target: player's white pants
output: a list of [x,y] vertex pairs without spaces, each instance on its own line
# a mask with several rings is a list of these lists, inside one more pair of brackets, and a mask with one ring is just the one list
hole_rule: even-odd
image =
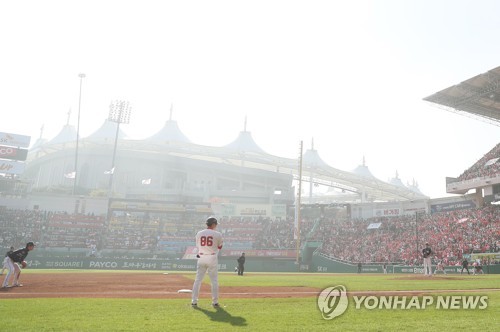
[[0,274],[3,274],[4,270],[8,269],[8,267],[7,260],[8,256],[5,256],[5,257],[2,264],[2,270]]
[[197,303],[199,295],[201,284],[207,271],[211,281],[212,305],[218,303],[218,296],[219,292],[218,281],[218,262],[217,255],[201,255],[197,263],[197,272],[195,281],[193,285],[192,299],[192,303]]
[[8,285],[9,280],[12,275],[14,275],[14,280],[13,284],[15,285],[17,282],[20,273],[20,269],[18,265],[12,261],[12,259],[8,257],[6,257],[6,259],[7,267],[9,271],[6,276],[3,282],[2,287],[7,287]]
[[429,257],[423,259],[424,271],[424,275],[432,275],[432,269],[431,258]]

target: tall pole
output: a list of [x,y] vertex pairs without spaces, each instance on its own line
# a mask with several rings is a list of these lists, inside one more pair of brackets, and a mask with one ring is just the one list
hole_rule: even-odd
[[419,257],[419,246],[418,229],[418,219],[419,213],[417,210],[415,213],[415,224],[416,242],[416,257]]
[[110,178],[109,181],[108,195],[111,199],[114,174],[115,165],[115,161],[119,132],[120,124],[123,123],[127,124],[130,120],[131,110],[129,102],[123,101],[114,101],[110,106],[110,108],[108,120],[117,124],[113,151],[111,168],[109,171]]
[[79,139],[80,121],[81,103],[82,87],[82,83],[83,79],[87,76],[83,73],[81,73],[77,76],[80,78],[79,99],[78,106],[77,127],[76,143],[75,152],[75,164],[74,171],[75,173],[74,178],[74,182],[72,194],[75,195],[76,191],[77,182],[78,174],[78,163],[79,143]]
[[301,141],[300,144],[299,168],[299,177],[298,190],[296,204],[295,209],[296,207],[296,214],[295,212],[296,218],[295,222],[296,244],[296,259],[297,265],[300,261],[300,237],[301,215],[301,202],[302,180],[302,167],[303,145],[303,141]]

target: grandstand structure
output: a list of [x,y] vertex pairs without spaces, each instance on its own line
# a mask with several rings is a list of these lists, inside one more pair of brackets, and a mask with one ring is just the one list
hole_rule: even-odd
[[[423,99],[441,108],[454,113],[479,119],[500,127],[500,66],[473,77],[462,82],[442,90]],[[464,194],[471,190],[475,190],[478,201],[483,203],[496,202],[500,201],[500,144],[498,144],[463,174],[458,177],[447,177],[446,182],[446,189],[447,193],[458,194]]]
[[[118,197],[128,199],[143,199],[179,202],[224,202],[258,204],[295,204],[295,185],[299,178],[299,159],[285,158],[269,154],[256,144],[246,127],[233,142],[221,147],[206,146],[192,143],[182,132],[170,113],[170,117],[162,129],[150,137],[142,140],[130,139],[119,129],[112,189],[107,187],[111,165],[111,159],[117,127],[116,123],[105,120],[102,126],[91,135],[80,140],[77,185],[79,195]],[[428,198],[416,188],[382,181],[368,173],[344,171],[333,167],[324,162],[313,145],[304,154],[302,160],[302,180],[316,186],[326,186],[332,189],[331,194],[320,198],[311,196],[302,200],[306,203],[334,203],[414,201]],[[24,177],[32,183],[32,192],[68,192],[74,180],[65,176],[74,170],[74,162],[76,134],[75,128],[67,123],[57,136],[49,141],[40,138],[29,151],[28,162]]]
[[[193,250],[193,236],[206,216],[217,215],[226,245],[220,261],[230,267],[244,250],[253,262],[260,261],[264,272],[269,266],[278,270],[285,262],[293,270],[325,272],[335,270],[342,263],[347,273],[356,262],[381,264],[387,262],[415,266],[419,264],[421,245],[425,238],[438,253],[437,258],[450,265],[459,264],[462,258],[474,254],[497,262],[499,258],[499,207],[488,203],[500,200],[500,143],[457,178],[448,178],[447,192],[462,195],[431,199],[420,193],[416,184],[406,187],[396,175],[389,183],[378,180],[370,172],[364,161],[352,172],[338,170],[323,161],[314,145],[296,160],[270,155],[257,145],[246,127],[232,143],[222,147],[205,146],[191,143],[171,117],[162,129],[145,140],[128,139],[115,123],[106,120],[96,132],[80,141],[80,158],[77,195],[70,195],[74,179],[64,176],[73,172],[76,130],[67,123],[58,135],[50,141],[39,139],[29,152],[27,169],[23,175],[30,184],[33,193],[27,203],[0,201],[0,248],[7,248],[13,244],[36,241],[42,266],[52,268],[52,257],[76,257],[78,266],[86,259],[103,258],[144,259],[140,266],[154,264],[155,259],[171,259],[185,268],[195,256]],[[304,198],[299,219],[295,215],[295,184],[299,178],[298,159],[303,159],[302,180],[312,186],[327,185],[333,190],[322,196]],[[108,187],[115,136],[119,138],[112,189]],[[476,189],[476,194],[467,194],[470,189]],[[300,219],[298,230],[295,221]]]

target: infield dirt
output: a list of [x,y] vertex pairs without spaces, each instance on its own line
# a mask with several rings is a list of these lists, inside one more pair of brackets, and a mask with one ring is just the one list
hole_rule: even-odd
[[[23,287],[0,288],[0,299],[31,298],[123,298],[190,299],[190,293],[178,293],[178,289],[192,289],[193,280],[181,274],[166,274],[159,272],[121,273],[117,272],[91,273],[67,272],[63,273],[32,273],[21,276]],[[219,285],[220,298],[283,298],[316,297],[321,293],[322,289],[310,287],[270,286],[229,286]],[[376,291],[348,291],[346,296],[379,295],[420,295],[434,293],[445,293],[462,292],[469,293],[500,290],[497,288],[493,289],[454,290]],[[207,276],[201,288],[200,298],[211,298],[211,291]],[[429,280],[428,277],[410,275],[412,276],[400,276],[393,279],[416,280]],[[433,279],[447,281],[448,277],[441,276]]]
[[[181,289],[190,289],[193,284],[193,280],[178,274],[165,274],[156,272],[146,273],[111,273],[71,273],[41,274],[26,274],[21,277],[23,287],[14,287],[0,290],[0,298],[189,298],[191,294],[177,292]],[[319,289],[304,287],[233,287],[220,285],[220,295],[227,298],[282,298],[316,296],[320,291]],[[210,298],[210,284],[204,283],[201,289],[200,297]]]

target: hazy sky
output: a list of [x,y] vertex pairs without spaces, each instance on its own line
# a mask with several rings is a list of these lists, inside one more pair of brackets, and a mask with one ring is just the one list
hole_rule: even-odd
[[44,124],[44,138],[52,139],[66,123],[68,110],[72,110],[70,121],[76,128],[79,91],[79,72],[88,76],[83,80],[80,137],[86,137],[100,127],[108,115],[110,103],[117,99],[128,100],[132,106],[131,124],[121,127],[132,138],[146,138],[160,130],[168,119],[171,103],[174,117],[183,133],[194,143],[217,146],[226,145],[236,139],[247,116],[247,129],[264,151],[283,157],[298,158],[300,140],[310,149],[312,140],[322,159],[335,168],[350,171],[361,164],[364,156],[368,167],[377,178],[386,181],[397,173],[404,183],[417,181],[422,192],[434,198],[445,196],[445,176],[458,176],[499,142],[500,127],[445,111],[424,102],[423,98],[500,65],[500,1],[429,0],[409,1],[146,1],[25,1],[0,1],[0,109],[2,116],[0,131],[30,135],[35,142]]

